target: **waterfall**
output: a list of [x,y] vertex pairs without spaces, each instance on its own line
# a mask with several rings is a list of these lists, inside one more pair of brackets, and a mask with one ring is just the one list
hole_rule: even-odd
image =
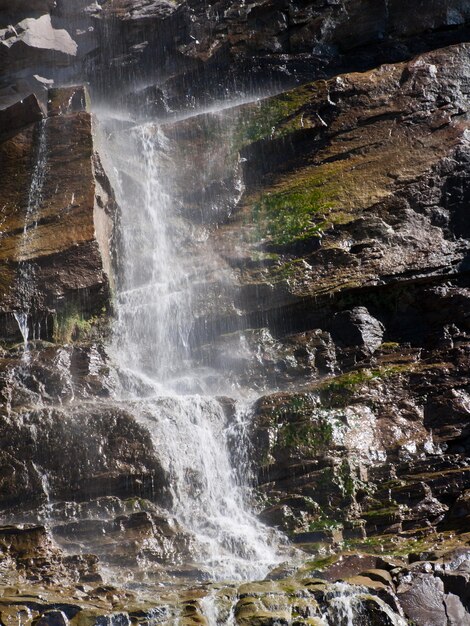
[[[23,229],[19,249],[18,291],[21,299],[22,310],[13,313],[22,336],[26,355],[30,336],[29,321],[34,296],[35,276],[35,269],[33,264],[29,259],[34,236],[34,232],[37,226],[37,215],[42,202],[43,189],[47,171],[47,117],[38,124],[38,132],[36,143],[35,161],[29,190]],[[36,329],[32,323],[33,339],[40,335],[40,329]]]
[[[122,210],[122,258],[123,262],[121,288],[118,293],[116,341],[119,345],[120,359],[131,371],[146,373],[159,382],[167,380],[176,369],[180,369],[188,353],[188,335],[190,328],[191,294],[190,286],[192,277],[177,246],[183,244],[177,240],[179,234],[178,223],[173,219],[171,198],[162,183],[164,158],[166,154],[167,140],[158,126],[144,125],[133,130],[130,135],[131,142],[138,148],[134,158],[140,160],[142,193],[140,197],[129,198],[125,180],[120,181],[119,187]],[[138,202],[140,207],[132,206]]]
[[150,431],[157,454],[169,478],[173,503],[171,513],[195,537],[194,562],[210,580],[262,578],[279,560],[277,534],[259,523],[247,504],[246,463],[234,468],[230,442],[236,440],[241,449],[245,444],[246,401],[240,398],[229,415],[223,402],[219,399],[220,383],[217,372],[209,372],[197,366],[191,350],[191,336],[195,321],[195,302],[205,291],[205,278],[212,261],[211,252],[204,249],[204,234],[180,215],[175,197],[173,173],[176,166],[171,157],[171,145],[163,126],[156,124],[127,127],[103,114],[98,114],[102,157],[115,189],[120,212],[119,255],[116,300],[117,315],[112,350],[121,381],[118,397]]

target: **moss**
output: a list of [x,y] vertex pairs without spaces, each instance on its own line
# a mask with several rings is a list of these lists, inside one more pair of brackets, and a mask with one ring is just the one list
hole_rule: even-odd
[[420,370],[420,363],[410,362],[409,363],[386,366],[373,369],[362,369],[346,373],[321,383],[318,388],[320,392],[324,393],[330,403],[336,406],[342,406],[349,401],[352,394],[363,385],[382,380],[405,373]]
[[130,512],[141,511],[152,511],[153,509],[151,502],[143,498],[139,497],[132,497],[134,498],[129,498],[123,501],[123,504],[126,510]]
[[286,421],[295,421],[311,415],[316,405],[314,398],[311,394],[302,393],[296,394],[287,394],[278,396],[274,396],[262,405],[261,409],[271,425],[275,427]]
[[321,570],[326,569],[333,565],[338,561],[339,557],[338,555],[330,555],[330,556],[319,558],[305,563],[299,573],[303,575],[305,572],[309,572],[317,570]]
[[315,404],[313,398],[308,394],[297,394],[287,397],[281,405],[271,410],[270,415],[271,425],[277,429],[277,437],[276,446],[284,448],[290,448],[307,447],[314,450],[328,446],[332,443],[336,421],[340,426],[342,422],[337,418],[327,414],[315,414]]
[[339,473],[339,477],[341,481],[341,485],[345,495],[352,497],[356,494],[356,482],[353,476],[350,465],[347,459],[343,459],[340,468]]
[[334,530],[343,528],[343,524],[336,520],[329,518],[324,517],[309,523],[309,531],[326,530]]
[[385,342],[381,344],[379,349],[382,350],[387,351],[391,351],[395,350],[400,347],[400,344],[395,342]]
[[324,180],[314,178],[305,186],[296,186],[273,193],[269,193],[262,195],[252,208],[252,219],[256,226],[256,239],[270,239],[275,245],[283,245],[320,236],[326,224],[322,216],[318,218],[319,214],[328,210],[332,207],[331,191],[325,185]]
[[351,372],[339,376],[334,379],[325,386],[328,391],[335,392],[336,390],[349,389],[353,389],[376,378],[379,378],[378,370],[370,371],[372,370],[359,370]]
[[58,313],[54,319],[54,329],[53,336],[56,343],[66,344],[104,338],[109,331],[109,319],[106,309],[103,310],[101,315],[96,315],[88,317],[74,307],[71,307]]
[[333,434],[333,425],[326,420],[322,419],[316,421],[306,420],[302,422],[290,423],[286,424],[280,428],[278,435],[277,445],[288,448],[307,447],[314,449],[325,447],[332,442]]
[[281,136],[304,127],[304,123],[301,115],[303,107],[309,102],[315,90],[315,85],[307,85],[267,99],[260,100],[250,107],[245,108],[240,116],[238,123],[233,135],[234,147],[239,150],[247,144],[262,140]]
[[370,509],[372,510],[362,512],[361,516],[367,518],[369,517],[386,516],[393,515],[400,512],[399,506],[397,504],[386,507],[376,508]]
[[303,258],[298,258],[296,259],[290,260],[272,267],[270,271],[270,277],[273,282],[284,281],[288,281],[291,279],[296,277],[299,273],[302,275],[305,273],[305,262]]

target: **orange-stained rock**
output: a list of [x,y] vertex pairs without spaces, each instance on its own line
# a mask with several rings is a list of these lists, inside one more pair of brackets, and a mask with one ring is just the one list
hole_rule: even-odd
[[[0,144],[0,184],[2,191],[0,246],[0,296],[2,313],[17,311],[27,312],[30,317],[30,325],[50,314],[54,314],[70,305],[85,317],[98,313],[109,302],[109,241],[111,226],[107,214],[111,200],[95,177],[95,168],[101,169],[93,145],[91,116],[86,109],[86,96],[82,86],[49,91],[49,116],[42,121],[26,124]],[[0,322],[1,334],[8,336],[5,322]]]

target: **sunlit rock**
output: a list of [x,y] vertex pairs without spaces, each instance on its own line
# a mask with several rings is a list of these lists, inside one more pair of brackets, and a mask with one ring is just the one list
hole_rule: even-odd
[[[31,117],[15,118],[21,128],[12,128],[0,146],[1,174],[4,206],[3,210],[2,249],[0,260],[3,269],[0,289],[2,294],[3,334],[8,337],[8,312],[19,310],[26,314],[29,337],[50,339],[74,317],[89,317],[99,314],[109,303],[110,250],[111,226],[109,216],[112,198],[104,192],[103,174],[99,183],[99,160],[93,156],[94,149],[90,114],[86,110],[84,89],[80,88],[50,89],[48,116],[35,124]],[[87,293],[90,305],[87,311],[82,310],[77,298],[79,293]],[[38,116],[41,112],[33,95],[22,106],[25,110],[30,100],[36,108]],[[24,278],[28,274],[31,283],[25,289]],[[58,310],[62,311],[53,323],[52,318]],[[70,159],[63,160],[66,153]]]

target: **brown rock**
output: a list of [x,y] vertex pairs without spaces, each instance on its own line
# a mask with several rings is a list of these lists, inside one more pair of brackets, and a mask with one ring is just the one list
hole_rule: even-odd
[[43,119],[44,113],[35,95],[32,94],[6,108],[0,110],[0,140],[7,135],[14,134],[13,131]]
[[167,503],[166,479],[158,461],[155,457],[149,433],[135,422],[135,418],[118,407],[96,406],[93,410],[62,410],[50,409],[27,412],[23,417],[23,424],[14,423],[6,416],[0,417],[0,431],[4,441],[9,440],[8,450],[0,450],[0,477],[1,491],[0,506],[4,507],[46,500],[50,497],[81,500],[105,495],[142,496],[148,494]]
[[[29,311],[28,322],[31,329],[42,320],[43,337],[50,339],[53,331],[52,325],[44,323],[45,319],[60,306],[86,317],[97,313],[108,304],[109,242],[110,227],[106,204],[99,205],[96,198],[100,192],[109,206],[111,199],[102,194],[102,186],[95,180],[92,160],[93,152],[90,115],[83,109],[85,96],[82,87],[51,91],[50,117],[40,123],[22,129],[0,145],[0,174],[3,193],[3,226],[0,265],[2,277],[0,284],[3,335],[8,337],[8,311]],[[80,311],[79,294],[85,292],[91,296],[88,311]]]
[[356,576],[350,577],[344,581],[352,585],[364,586],[371,589],[377,590],[386,590],[388,586],[382,582],[373,579],[366,575],[360,575]]
[[19,71],[36,64],[42,64],[54,65],[58,62],[71,63],[77,52],[77,45],[67,31],[63,29],[55,29],[51,22],[51,16],[47,13],[42,15],[23,19],[14,26],[9,25],[5,30],[0,31],[0,68],[5,72]]
[[372,580],[380,582],[388,586],[393,586],[391,574],[387,570],[375,569],[369,569],[364,571],[359,575],[366,576]]

